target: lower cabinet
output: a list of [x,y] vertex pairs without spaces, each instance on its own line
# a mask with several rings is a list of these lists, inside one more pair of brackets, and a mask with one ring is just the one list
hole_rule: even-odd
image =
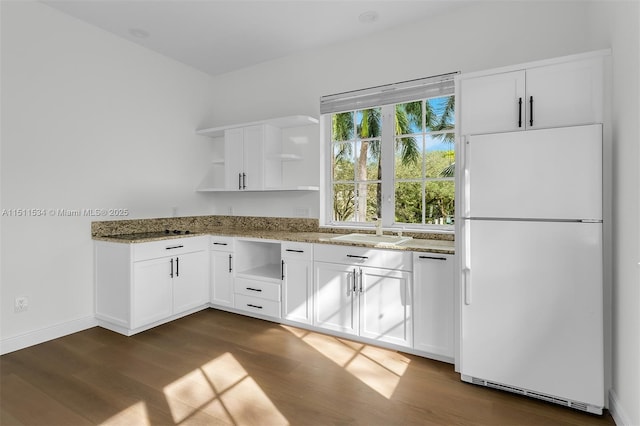
[[[316,246],[314,268],[315,287],[314,302],[314,326],[408,347],[412,347],[412,290],[411,253],[387,251],[339,246]],[[384,259],[401,268],[388,269],[369,265],[377,263],[375,259]],[[345,261],[343,263],[326,262],[321,260]]]
[[414,253],[413,265],[414,273],[414,349],[448,359],[453,359],[455,335],[454,326],[455,311],[454,290],[454,255],[427,253]]
[[209,260],[207,250],[208,237],[193,237],[146,243],[126,244],[99,242],[95,243],[96,281],[96,317],[101,325],[112,330],[129,335],[207,306],[209,301]]
[[283,242],[281,252],[283,272],[282,289],[282,318],[302,324],[312,324],[313,320],[312,312],[313,310],[313,245],[309,243]]
[[234,255],[234,237],[211,237],[210,246],[210,288],[211,304],[220,307],[234,307],[234,285],[233,281]]

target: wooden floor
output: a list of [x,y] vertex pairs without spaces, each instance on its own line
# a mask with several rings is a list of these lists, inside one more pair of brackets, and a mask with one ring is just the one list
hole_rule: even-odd
[[452,365],[303,330],[209,309],[131,337],[125,337],[100,328],[91,329],[0,357],[0,424],[5,425],[156,425],[226,424],[243,425],[613,425],[610,414],[597,416],[539,401],[461,382]]

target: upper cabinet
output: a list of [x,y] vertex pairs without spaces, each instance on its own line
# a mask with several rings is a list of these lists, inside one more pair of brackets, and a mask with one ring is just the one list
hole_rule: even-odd
[[317,119],[306,116],[291,116],[256,122],[198,130],[197,134],[214,138],[218,145],[217,157],[212,163],[208,172],[196,190],[201,191],[258,191],[281,190],[318,190],[316,176],[306,178],[297,173],[287,171],[300,169],[286,167],[288,162],[302,162],[314,159],[304,155],[311,148],[316,152],[317,144],[312,140],[318,138]]
[[589,54],[529,65],[517,70],[513,68],[461,75],[459,79],[460,95],[460,128],[463,135],[525,130],[599,123],[603,121],[603,54]]

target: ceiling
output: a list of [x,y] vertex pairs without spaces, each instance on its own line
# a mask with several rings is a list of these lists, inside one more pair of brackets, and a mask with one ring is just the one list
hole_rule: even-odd
[[427,18],[466,3],[458,0],[388,0],[378,1],[358,0],[354,1],[328,0],[253,0],[40,0],[45,4],[93,25],[212,75],[218,75],[310,49],[347,41]]

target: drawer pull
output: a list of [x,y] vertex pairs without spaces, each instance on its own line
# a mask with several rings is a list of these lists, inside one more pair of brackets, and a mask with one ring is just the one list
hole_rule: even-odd
[[227,243],[217,242],[212,243],[215,245],[222,245],[224,246],[229,245]]
[[304,253],[304,250],[290,249],[286,249],[287,252],[303,253]]
[[258,305],[251,304],[247,304],[248,308],[249,307],[260,309],[263,309],[263,307]]
[[246,287],[246,290],[257,292],[262,292],[262,289],[258,289],[254,288]]
[[175,246],[169,246],[164,249],[169,250],[181,248],[185,247],[182,245],[177,245]]
[[368,259],[368,256],[364,256],[354,255],[347,254],[346,256],[349,258],[366,259]]
[[230,274],[232,271],[232,256],[233,255],[229,254],[229,270],[228,270]]
[[448,260],[444,257],[430,256],[419,256],[419,259],[423,259],[440,260],[445,261]]

